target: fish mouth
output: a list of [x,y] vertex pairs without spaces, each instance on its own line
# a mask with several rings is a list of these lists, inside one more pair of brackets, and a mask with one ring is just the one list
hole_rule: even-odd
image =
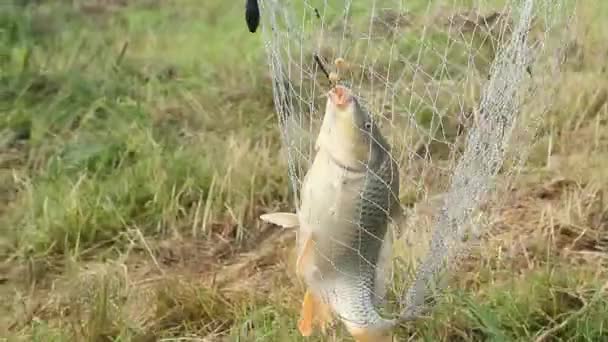
[[329,96],[330,100],[334,103],[337,108],[342,110],[346,109],[349,104],[353,102],[353,97],[349,89],[343,86],[337,85],[329,92]]

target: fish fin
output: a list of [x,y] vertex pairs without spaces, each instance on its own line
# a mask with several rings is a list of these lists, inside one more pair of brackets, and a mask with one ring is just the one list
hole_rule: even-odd
[[391,260],[393,240],[391,231],[387,231],[379,252],[378,260],[376,270],[376,274],[374,287],[375,289],[374,304],[379,305],[384,302],[387,290],[387,285],[388,277],[391,273],[392,267]]
[[313,243],[312,234],[308,234],[306,237],[301,249],[298,254],[296,264],[296,270],[297,274],[301,276],[305,274],[305,266],[309,264],[313,255]]
[[314,325],[317,321],[321,328],[323,334],[326,334],[327,327],[334,321],[329,307],[326,303],[320,301],[318,297],[314,295],[310,289],[308,289],[305,294],[302,303],[301,315],[298,324],[298,329],[302,336],[308,337],[312,334]]
[[333,322],[333,318],[331,309],[329,305],[324,302],[322,302],[318,301],[319,309],[317,310],[318,314],[318,320],[323,334],[325,335],[327,332],[328,326],[331,326]]
[[394,205],[391,209],[389,213],[390,218],[391,218],[395,225],[398,225],[403,222],[403,221],[406,217],[406,214],[399,204],[399,202],[395,202],[398,203]]
[[400,236],[402,233],[403,226],[405,223],[406,218],[407,220],[408,213],[402,208],[398,205],[390,212],[389,218],[390,217],[389,223],[396,236]]
[[350,327],[349,332],[356,342],[392,342],[393,340],[392,334],[384,332],[384,333],[377,332],[370,328],[360,328]]
[[261,215],[260,218],[261,220],[280,226],[284,228],[294,228],[299,226],[299,220],[297,214],[293,213],[285,212],[276,212],[274,213],[270,213]]
[[298,323],[298,330],[300,331],[301,335],[307,337],[311,335],[313,331],[313,320],[315,316],[316,306],[316,300],[313,294],[310,290],[307,290],[304,296],[302,303],[301,314],[300,319]]

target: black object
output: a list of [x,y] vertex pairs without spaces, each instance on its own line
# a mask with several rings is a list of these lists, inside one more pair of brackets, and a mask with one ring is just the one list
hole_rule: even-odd
[[314,59],[320,68],[321,70],[328,79],[330,79],[330,76],[327,70],[324,66],[322,62],[317,54],[315,54],[313,55]]
[[317,8],[314,8],[314,10],[315,14],[318,19],[322,19],[321,18],[320,14]]
[[248,28],[251,33],[255,33],[259,25],[260,19],[260,15],[257,0],[246,0],[246,11],[245,16]]

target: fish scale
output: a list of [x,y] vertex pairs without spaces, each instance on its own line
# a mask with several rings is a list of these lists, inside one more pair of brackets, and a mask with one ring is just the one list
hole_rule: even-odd
[[[306,178],[315,179],[315,183],[310,183],[305,180],[302,195],[303,208],[300,214],[303,222],[309,224],[317,238],[315,239],[316,251],[320,256],[315,265],[318,270],[315,278],[309,283],[316,284],[317,290],[326,301],[330,302],[339,316],[344,320],[361,325],[378,324],[382,319],[377,313],[374,306],[378,299],[374,296],[381,284],[376,284],[375,274],[380,250],[386,235],[389,216],[399,205],[394,196],[399,191],[397,166],[391,158],[383,138],[379,134],[377,130],[372,129],[374,137],[371,149],[371,157],[369,163],[359,172],[346,170],[334,160],[328,151],[319,151]],[[323,198],[336,206],[328,211],[326,207],[308,198]],[[320,174],[325,181],[318,181]]]
[[389,341],[395,321],[382,318],[375,307],[384,295],[384,267],[388,267],[392,240],[387,231],[387,225],[390,217],[395,217],[399,207],[399,174],[397,166],[390,156],[390,148],[369,114],[360,104],[349,88],[338,85],[329,91],[325,114],[315,146],[316,152],[302,184],[299,209],[294,213],[277,212],[261,215],[263,220],[288,228],[298,227],[297,251],[298,257],[296,264],[297,274],[305,280],[307,289],[303,300],[298,328],[303,336],[311,336],[314,322],[319,319],[323,329],[329,321],[329,311],[338,316],[357,342],[378,341]]

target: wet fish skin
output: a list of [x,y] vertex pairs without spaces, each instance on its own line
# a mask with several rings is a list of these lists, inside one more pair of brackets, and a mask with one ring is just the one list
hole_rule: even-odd
[[382,249],[387,240],[388,220],[398,212],[399,176],[398,168],[390,153],[390,147],[367,111],[347,88],[338,85],[330,92],[324,119],[317,143],[318,150],[312,165],[304,181],[302,189],[302,203],[299,214],[301,239],[300,254],[304,254],[306,237],[310,236],[314,242],[314,259],[303,272],[310,288],[326,301],[351,330],[362,329],[387,330],[393,323],[380,317],[375,308],[378,299],[375,294],[384,292],[377,276],[378,268],[388,265],[378,265],[380,259]]
[[308,289],[303,302],[299,329],[303,336],[311,335],[314,317],[321,317],[327,306],[340,318],[357,341],[390,341],[392,328],[396,322],[381,317],[374,306],[379,302],[378,294],[383,295],[385,289],[381,279],[382,271],[390,262],[390,235],[387,230],[389,220],[397,215],[399,207],[399,172],[395,161],[391,158],[390,147],[367,111],[347,87],[336,86],[329,92],[324,119],[315,146],[317,152],[302,184],[301,204],[297,213],[274,213],[262,215],[263,220],[289,228],[298,227],[298,249],[297,273],[304,279]]

